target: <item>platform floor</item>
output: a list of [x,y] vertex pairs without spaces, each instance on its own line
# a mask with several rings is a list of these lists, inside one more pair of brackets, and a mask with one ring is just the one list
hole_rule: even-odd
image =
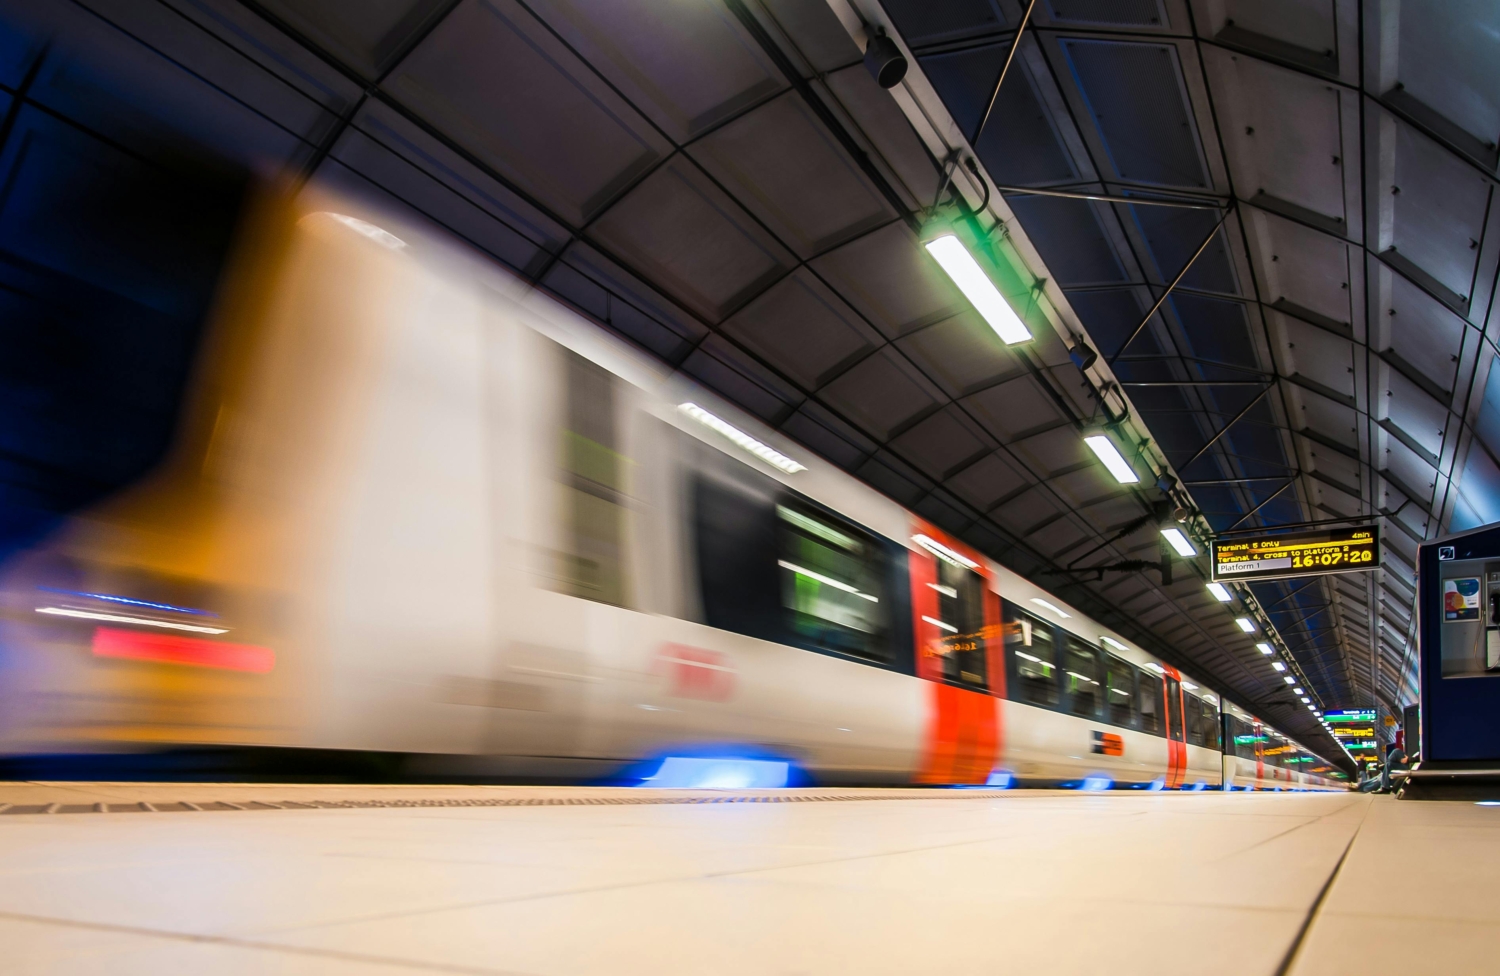
[[1341,794],[1182,794],[857,790],[706,792],[479,787],[74,784],[0,784],[0,896],[0,971],[7,973],[237,973],[731,974],[896,973],[1391,974],[1500,973],[1500,928],[1493,890],[1500,875],[1500,808]]

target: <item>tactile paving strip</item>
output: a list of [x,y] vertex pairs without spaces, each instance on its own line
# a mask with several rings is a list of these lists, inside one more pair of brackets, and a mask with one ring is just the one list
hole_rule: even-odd
[[772,803],[996,798],[1007,794],[1000,791],[970,790],[933,790],[848,794],[790,793],[661,796],[554,797],[458,798],[403,798],[360,800],[255,801],[163,802],[0,804],[0,815],[35,815],[89,813],[190,812],[334,809],[635,805],[751,803]]

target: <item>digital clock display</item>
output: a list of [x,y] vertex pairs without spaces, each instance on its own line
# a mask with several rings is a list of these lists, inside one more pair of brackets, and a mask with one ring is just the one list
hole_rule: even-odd
[[1213,580],[1271,579],[1330,573],[1350,572],[1377,568],[1380,563],[1378,525],[1371,525],[1323,532],[1254,537],[1250,536],[1213,542]]

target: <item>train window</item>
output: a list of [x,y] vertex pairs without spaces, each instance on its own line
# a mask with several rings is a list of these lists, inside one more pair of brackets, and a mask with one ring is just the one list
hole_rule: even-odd
[[1216,706],[1205,698],[1199,703],[1202,710],[1203,733],[1204,739],[1203,745],[1208,748],[1222,751],[1220,714]]
[[1163,736],[1164,730],[1162,717],[1163,699],[1162,677],[1154,673],[1143,670],[1138,673],[1139,683],[1140,727],[1143,731]]
[[943,676],[948,681],[983,690],[988,689],[987,656],[983,628],[984,580],[977,572],[937,559],[937,582],[928,584],[938,595],[939,618],[944,634],[941,653]]
[[1097,719],[1101,713],[1102,686],[1099,680],[1098,650],[1072,635],[1067,635],[1063,658],[1063,678],[1071,714]]
[[782,603],[790,630],[801,640],[831,651],[883,662],[889,661],[890,649],[887,635],[889,615],[885,589],[885,553],[882,547],[863,533],[806,506],[788,501],[777,505],[778,551]]
[[1016,680],[1011,683],[1013,699],[1047,708],[1055,708],[1059,700],[1059,694],[1053,631],[1050,625],[1015,609],[1006,603],[1005,643]]
[[561,453],[565,551],[559,554],[558,579],[562,592],[594,601],[624,606],[626,600],[624,544],[625,502],[624,497],[625,459],[621,456],[618,430],[617,381],[607,370],[569,350],[563,350],[566,420]]
[[1183,697],[1186,708],[1186,727],[1187,741],[1194,746],[1207,747],[1208,731],[1206,727],[1202,700],[1191,694],[1187,694]]
[[1231,714],[1228,719],[1229,731],[1232,738],[1230,749],[1235,756],[1248,759],[1254,759],[1257,736],[1248,722]]
[[1106,670],[1105,693],[1107,719],[1113,726],[1136,727],[1136,670],[1134,666],[1112,655],[1106,655]]
[[771,641],[784,642],[777,571],[775,497],[776,484],[748,470],[738,478],[712,477],[701,472],[695,480],[693,500],[697,565],[704,624]]
[[1182,698],[1181,684],[1177,679],[1169,677],[1166,680],[1166,688],[1168,724],[1168,737],[1179,741],[1184,741]]

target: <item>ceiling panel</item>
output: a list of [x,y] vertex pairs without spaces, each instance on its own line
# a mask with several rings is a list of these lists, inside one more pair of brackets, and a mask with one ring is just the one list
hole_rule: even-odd
[[[470,153],[570,222],[579,222],[591,215],[671,152],[671,144],[526,12],[511,0],[468,0],[450,14],[392,74],[386,86],[405,105],[432,120]],[[512,97],[491,98],[493,92],[508,92]]]
[[886,347],[865,358],[828,384],[821,392],[821,398],[883,441],[898,428],[914,418],[931,410],[943,401],[941,392],[926,381],[897,353]]
[[1024,369],[1015,355],[996,340],[994,331],[973,311],[969,310],[909,333],[895,344],[934,382],[951,397],[960,397],[971,391],[989,386]]
[[1389,184],[1373,188],[1389,202],[1391,228],[1388,236],[1381,235],[1387,250],[1397,252],[1444,290],[1438,297],[1456,296],[1456,302],[1466,305],[1473,288],[1477,256],[1491,194],[1491,183],[1467,164],[1409,126],[1395,122],[1394,169]]
[[681,155],[660,166],[592,225],[589,236],[617,253],[693,311],[711,321],[718,321],[755,297],[794,267],[797,259],[766,232],[726,194]]
[[953,316],[966,307],[963,299],[921,250],[912,232],[902,224],[896,223],[873,232],[813,261],[812,266],[842,293],[871,322],[891,337]]
[[968,467],[949,478],[946,483],[955,493],[982,510],[987,510],[1022,487],[1030,483],[1030,479],[1000,455],[992,453],[977,460]]
[[1138,183],[1205,189],[1210,184],[1199,148],[1174,45],[1077,38],[1064,40],[1061,45],[1088,111],[1101,138],[1114,176]]
[[639,0],[532,0],[532,8],[617,90],[680,144],[785,87],[788,82],[723,3],[695,2],[664,4]]
[[409,44],[442,16],[449,5],[448,0],[275,0],[261,0],[267,9],[369,78],[376,78],[391,66]]
[[935,480],[941,481],[950,473],[960,470],[991,450],[994,445],[974,430],[972,423],[967,423],[956,410],[950,408],[933,414],[910,428],[892,440],[891,447],[912,461]]
[[807,390],[817,389],[829,377],[882,342],[880,335],[853,312],[836,294],[803,267],[784,278],[722,325],[725,332],[762,356]]
[[804,260],[896,219],[896,215],[798,95],[786,94],[722,127],[697,142],[688,152]]

